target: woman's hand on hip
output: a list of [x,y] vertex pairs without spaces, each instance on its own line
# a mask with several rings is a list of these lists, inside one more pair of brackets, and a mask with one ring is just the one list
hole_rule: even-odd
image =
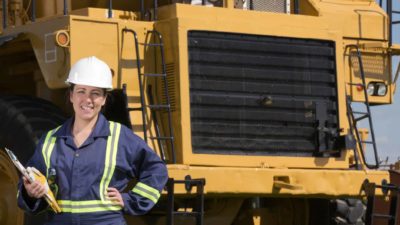
[[108,199],[112,201],[116,204],[121,206],[122,208],[124,207],[124,203],[122,197],[120,193],[116,188],[110,187],[106,189],[108,190],[107,191],[106,195]]

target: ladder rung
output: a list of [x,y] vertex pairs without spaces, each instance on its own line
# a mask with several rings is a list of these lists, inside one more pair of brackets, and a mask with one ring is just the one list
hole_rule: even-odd
[[400,14],[400,11],[397,11],[393,10],[392,13],[395,13]]
[[370,115],[368,114],[362,116],[354,119],[357,121],[359,121],[364,119],[368,117]]
[[158,74],[154,73],[156,74],[150,73],[146,73],[148,74],[142,74],[143,76],[152,77],[166,77],[166,74]]
[[353,114],[368,115],[368,113],[366,112],[353,111]]
[[201,214],[198,212],[186,212],[180,211],[176,211],[172,213],[175,215],[188,216],[197,216]]
[[148,105],[149,108],[154,110],[161,109],[169,109],[170,107],[170,105],[167,105],[161,104],[159,105]]
[[388,185],[375,185],[376,188],[386,189],[399,192],[400,190],[400,188],[394,185],[390,185],[390,184]]
[[361,141],[362,143],[369,144],[373,144],[375,142],[369,141]]
[[393,21],[392,24],[399,24],[400,22],[400,21]]
[[203,186],[205,185],[205,181],[201,179],[194,179],[192,180],[174,180],[174,184],[191,184],[195,186]]
[[357,86],[355,85],[359,86],[363,86],[364,88],[364,85],[360,83],[349,83],[347,84],[352,85]]
[[153,47],[162,46],[164,45],[161,43],[140,43],[141,45]]
[[142,108],[128,108],[128,111],[142,111]]
[[170,136],[168,137],[150,137],[150,139],[161,140],[173,140],[174,138]]
[[394,216],[390,215],[380,214],[372,214],[373,217],[381,218],[386,219],[394,219]]

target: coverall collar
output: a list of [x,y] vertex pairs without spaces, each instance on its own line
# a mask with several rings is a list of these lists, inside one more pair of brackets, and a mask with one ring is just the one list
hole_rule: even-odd
[[[106,137],[111,135],[109,128],[109,123],[107,119],[100,113],[94,129],[91,134],[90,137],[94,138],[101,137]],[[74,117],[71,117],[53,134],[53,136],[58,137],[72,137],[72,125],[74,121]]]

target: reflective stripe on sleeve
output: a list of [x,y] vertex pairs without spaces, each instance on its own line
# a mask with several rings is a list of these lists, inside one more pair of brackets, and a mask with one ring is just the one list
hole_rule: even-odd
[[155,203],[157,203],[157,202],[160,197],[160,192],[156,189],[143,183],[139,182],[138,182],[134,188],[131,190],[135,193],[141,196],[149,199]]

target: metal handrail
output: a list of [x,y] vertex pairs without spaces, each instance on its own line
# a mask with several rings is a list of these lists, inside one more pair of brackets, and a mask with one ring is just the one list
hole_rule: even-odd
[[[3,16],[3,25],[2,23],[3,29],[5,29],[7,28],[7,12],[8,12],[7,8],[8,2],[7,0],[3,0],[3,10],[2,8]],[[31,21],[34,22],[36,21],[36,0],[32,0],[31,7],[32,7],[31,12]],[[62,2],[64,3],[63,10],[63,15],[66,16],[68,15],[68,2],[69,1],[65,0]],[[112,0],[109,0],[108,18],[112,18]]]
[[109,0],[109,2],[108,7],[109,5],[108,10],[108,18],[112,18],[112,0]]
[[125,27],[122,31],[123,35],[125,33],[130,33],[132,34],[134,38],[135,52],[137,57],[136,58],[138,76],[139,84],[140,98],[141,102],[142,120],[142,126],[144,139],[147,144],[146,120],[146,114],[145,105],[144,92],[142,84],[141,67],[141,62],[139,56],[139,44],[137,36],[137,34],[134,30],[126,28]]
[[[163,42],[163,38],[161,34],[161,33],[156,30],[151,30],[147,32],[147,35],[151,34],[158,39],[157,43],[159,43],[160,48],[162,71],[163,74],[166,74],[165,54],[164,49]],[[174,133],[172,125],[171,112],[169,107],[168,112],[168,119],[169,133],[170,137],[174,137]],[[164,96],[165,94],[167,104],[170,105],[170,100],[166,77],[163,77],[164,81]],[[176,157],[175,153],[174,140],[171,140],[170,143],[172,154],[172,162],[176,164]]]
[[361,53],[358,46],[356,45],[347,45],[345,51],[346,53],[347,49],[349,49],[349,53],[351,53],[351,49],[355,49],[357,54],[357,58],[359,65],[360,72],[363,88],[365,99],[365,104],[367,109],[368,117],[368,121],[370,126],[370,130],[373,148],[374,157],[375,163],[375,165],[368,164],[366,158],[363,148],[360,135],[359,136],[358,130],[356,126],[356,132],[357,141],[363,161],[366,167],[370,169],[378,169],[379,167],[379,162],[377,149],[372,119],[368,97],[367,91],[366,89],[365,76],[362,59],[361,54]]

